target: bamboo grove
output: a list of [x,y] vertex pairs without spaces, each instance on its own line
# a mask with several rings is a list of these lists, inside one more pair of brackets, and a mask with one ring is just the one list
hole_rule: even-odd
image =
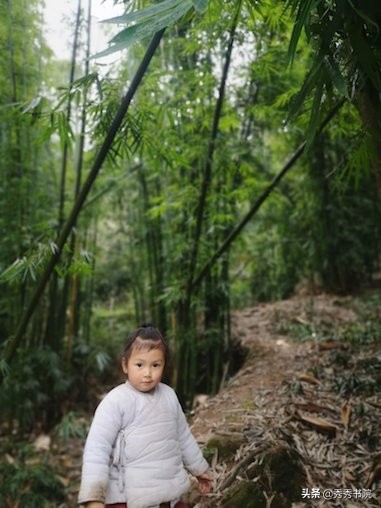
[[48,428],[56,423],[70,405],[86,401],[92,381],[111,383],[117,353],[129,330],[142,321],[152,321],[166,334],[174,353],[170,378],[185,406],[190,406],[196,392],[215,393],[242,360],[230,331],[231,310],[262,301],[287,297],[302,283],[316,289],[345,293],[367,284],[379,267],[380,243],[380,33],[381,7],[355,6],[356,2],[252,1],[168,1],[157,5],[125,3],[127,17],[115,20],[120,30],[105,53],[115,55],[111,65],[91,54],[92,3],[78,4],[66,29],[71,48],[71,61],[56,60],[43,35],[42,1],[15,0],[1,3],[1,105],[0,268],[2,285],[0,319],[1,408],[11,428],[15,420],[23,430],[33,427],[37,420]]

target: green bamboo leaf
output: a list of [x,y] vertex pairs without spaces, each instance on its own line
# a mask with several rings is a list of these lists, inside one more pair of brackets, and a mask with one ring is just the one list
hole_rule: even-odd
[[[290,41],[289,45],[288,54],[288,58],[290,63],[292,63],[294,59],[298,42],[300,37],[303,26],[307,25],[311,12],[314,8],[318,0],[299,0],[298,12],[296,16],[296,20]],[[297,2],[294,2],[293,7],[297,8],[296,7]]]
[[74,135],[66,114],[64,111],[61,111],[56,114],[57,124],[57,128],[60,140],[60,144],[62,149],[64,148],[65,144],[70,148],[71,148]]
[[56,254],[58,253],[58,247],[56,243],[52,241],[50,241],[49,244],[49,246],[51,253]]
[[149,36],[151,36],[160,30],[171,25],[187,13],[192,6],[191,0],[182,0],[176,7],[157,17],[145,19],[146,20],[126,28],[117,34],[110,42],[111,46],[107,49],[97,54],[92,58],[97,58],[104,57],[127,48],[133,44]]
[[[6,359],[1,358],[0,361],[0,371],[4,377],[8,375],[10,371],[9,364],[4,360]],[[3,346],[5,346],[9,339],[8,340],[3,342]]]
[[300,0],[288,0],[286,3],[286,8],[290,8],[292,14],[294,14],[296,11],[298,7]]
[[315,87],[315,91],[309,123],[307,131],[306,140],[306,150],[307,152],[314,140],[318,129],[321,108],[321,104],[324,88],[323,77],[320,73],[318,80]]
[[297,116],[306,100],[309,95],[315,87],[319,79],[319,75],[321,71],[322,62],[321,58],[318,58],[314,66],[307,75],[299,92],[294,96],[290,102],[290,109],[287,122],[288,121]]
[[98,79],[98,74],[97,72],[93,72],[79,78],[74,81],[71,87],[73,89],[78,89],[82,87],[89,88],[94,82],[97,83]]
[[328,55],[323,59],[324,66],[328,73],[331,79],[333,84],[340,93],[348,99],[349,97],[347,83],[341,72],[337,62],[333,59],[332,55]]
[[100,372],[103,372],[111,362],[111,359],[108,353],[101,351],[103,352],[98,352],[95,357],[97,367]]
[[120,24],[139,23],[149,18],[157,16],[163,13],[176,7],[180,4],[184,3],[184,0],[166,0],[154,5],[137,11],[125,13],[126,14],[116,17],[107,19],[102,21],[102,23],[116,24]]
[[27,261],[26,257],[22,257],[24,258],[19,258],[17,259],[8,267],[0,274],[0,282],[9,282],[19,277],[20,277],[21,274],[25,272],[25,269],[27,265]]
[[43,98],[40,96],[38,96],[34,98],[24,106],[22,110],[22,114],[36,110],[40,105]]
[[27,273],[29,273],[30,276],[33,281],[36,281],[36,273],[34,265],[31,263],[28,267],[28,272],[26,272],[24,275],[23,279],[25,280],[27,275]]
[[190,0],[182,0],[180,4],[168,11],[162,13],[162,15],[140,22],[124,30],[115,36],[110,42],[115,43],[124,42],[126,39],[125,31],[129,28],[138,27],[140,28],[134,33],[140,34],[142,39],[147,36],[151,36],[158,31],[173,24],[185,14],[186,14],[192,5]]
[[192,3],[195,9],[199,12],[204,12],[208,6],[209,0],[192,0]]

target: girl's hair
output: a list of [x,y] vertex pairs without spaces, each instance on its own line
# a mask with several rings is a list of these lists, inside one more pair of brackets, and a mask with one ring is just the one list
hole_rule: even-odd
[[133,349],[138,350],[149,351],[153,349],[159,349],[163,351],[165,360],[165,363],[169,362],[169,349],[167,344],[159,330],[149,323],[144,323],[133,331],[128,337],[123,352],[123,358],[127,361],[131,355]]

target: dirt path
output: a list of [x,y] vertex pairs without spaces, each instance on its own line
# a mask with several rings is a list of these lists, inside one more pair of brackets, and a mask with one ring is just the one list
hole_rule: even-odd
[[192,428],[202,442],[206,442],[212,433],[221,429],[225,432],[232,429],[235,425],[234,421],[224,418],[225,413],[229,414],[233,411],[252,407],[254,399],[265,395],[277,397],[276,389],[283,383],[301,375],[313,367],[311,353],[314,344],[310,342],[301,343],[287,337],[293,325],[309,325],[313,328],[318,328],[328,323],[348,323],[356,321],[356,314],[342,305],[345,299],[323,295],[312,298],[301,296],[288,300],[265,304],[235,312],[232,321],[233,334],[249,351],[244,367],[225,385],[216,397],[203,399],[192,422]]
[[[248,508],[243,501],[225,505],[222,501],[226,488],[246,475],[245,471],[250,460],[258,466],[256,450],[279,449],[285,446],[298,455],[298,461],[304,464],[297,488],[301,493],[303,487],[322,485],[326,488],[355,486],[361,481],[363,488],[372,473],[371,462],[376,453],[366,447],[355,449],[350,440],[356,441],[361,434],[361,428],[367,426],[370,433],[379,434],[380,412],[378,408],[379,397],[368,401],[372,410],[369,420],[358,420],[358,428],[349,429],[350,404],[331,391],[332,379],[336,372],[330,361],[330,345],[327,353],[320,349],[322,336],[328,331],[328,340],[334,339],[341,328],[354,324],[358,318],[350,299],[326,295],[307,297],[301,295],[288,300],[266,304],[235,312],[233,318],[233,333],[250,351],[242,369],[226,383],[214,398],[200,397],[191,421],[192,430],[201,445],[209,449],[216,491],[209,499],[202,499],[193,491],[191,501],[195,507],[210,508],[221,506]],[[348,500],[301,502],[291,504],[300,507],[314,506],[341,507],[380,506],[364,499],[354,504]],[[279,498],[267,505],[277,508],[291,506],[290,501]],[[348,461],[359,464],[365,460],[361,472],[353,464],[346,469],[339,466],[340,462],[345,462],[347,456]],[[309,410],[297,424],[293,416],[299,414],[298,405]],[[357,410],[363,402],[353,397],[353,408]],[[308,470],[308,462],[319,462],[314,470]],[[304,341],[294,340],[302,329]],[[304,423],[313,423],[314,429],[305,428]],[[331,478],[325,474],[332,465]],[[314,372],[320,372],[321,380],[316,379]],[[245,468],[235,472],[241,463]],[[336,439],[332,441],[332,431]],[[330,456],[323,450],[329,450]]]

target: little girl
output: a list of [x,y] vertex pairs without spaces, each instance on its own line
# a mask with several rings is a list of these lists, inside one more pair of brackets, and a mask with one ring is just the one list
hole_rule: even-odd
[[179,508],[188,506],[179,500],[189,488],[190,483],[187,470],[197,478],[200,491],[205,494],[211,491],[211,479],[207,472],[208,466],[190,430],[174,390],[161,381],[168,354],[168,347],[159,330],[149,325],[143,325],[135,330],[128,338],[122,358],[122,368],[128,380],[110,391],[98,405],[89,431],[84,450],[81,483],[78,502],[89,508]]

